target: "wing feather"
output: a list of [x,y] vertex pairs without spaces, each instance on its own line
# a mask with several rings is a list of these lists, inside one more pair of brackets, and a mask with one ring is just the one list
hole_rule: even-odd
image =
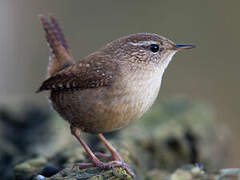
[[117,69],[118,67],[116,62],[109,60],[105,60],[100,57],[94,56],[92,56],[85,59],[86,60],[81,60],[57,73],[53,76],[45,80],[37,91],[38,92],[44,91],[47,90],[79,90],[91,88],[96,88],[104,86],[109,86],[113,80],[114,76],[118,71]]

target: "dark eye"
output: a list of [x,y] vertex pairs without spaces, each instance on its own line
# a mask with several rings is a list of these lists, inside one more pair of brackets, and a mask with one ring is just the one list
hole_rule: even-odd
[[159,51],[159,46],[156,44],[151,44],[150,47],[149,47],[152,52],[154,52],[154,53]]

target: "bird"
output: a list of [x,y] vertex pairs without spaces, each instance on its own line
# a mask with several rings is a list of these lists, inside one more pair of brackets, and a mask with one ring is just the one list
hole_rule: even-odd
[[[92,167],[108,168],[121,167],[135,179],[136,175],[124,161],[117,151],[107,140],[102,134],[123,128],[133,121],[141,118],[144,113],[149,110],[157,98],[160,88],[163,74],[175,53],[182,50],[194,48],[196,45],[188,44],[176,44],[170,40],[157,34],[151,33],[140,33],[132,34],[122,37],[107,44],[98,50],[83,58],[76,61],[71,54],[70,50],[62,31],[55,17],[50,15],[50,16],[39,15],[45,34],[46,39],[50,49],[49,61],[47,71],[47,77],[36,92],[49,91],[49,98],[53,108],[57,111],[60,116],[70,124],[70,129],[72,134],[80,143],[90,157],[91,163],[78,163],[76,164],[80,169]],[[81,132],[95,134],[110,152],[111,156],[109,162],[102,162],[99,157],[104,157],[104,154],[93,152],[82,137]]]

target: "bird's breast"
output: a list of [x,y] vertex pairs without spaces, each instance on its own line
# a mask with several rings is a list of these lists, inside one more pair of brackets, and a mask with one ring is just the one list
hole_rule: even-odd
[[112,99],[111,97],[111,104],[110,106],[114,107],[115,105],[115,109],[118,109],[122,113],[124,117],[121,117],[127,122],[140,118],[152,105],[156,99],[161,85],[162,76],[163,72],[159,70],[155,70],[157,71],[138,72],[130,73],[121,80],[121,83],[118,83],[117,87],[114,88],[113,94],[114,94]]

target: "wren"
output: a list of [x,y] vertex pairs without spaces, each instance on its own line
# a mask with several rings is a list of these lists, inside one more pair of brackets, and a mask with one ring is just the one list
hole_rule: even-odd
[[[134,120],[138,119],[152,106],[158,95],[164,71],[175,53],[181,50],[194,48],[194,45],[182,44],[176,44],[168,39],[156,34],[148,33],[140,33],[129,35],[113,41],[109,43],[97,51],[75,62],[70,52],[64,36],[56,20],[53,16],[47,17],[40,15],[40,19],[43,25],[45,32],[47,41],[51,50],[48,67],[48,77],[42,84],[37,92],[46,91],[50,91],[49,98],[53,107],[60,115],[64,119],[70,123],[71,132],[78,140],[91,158],[91,163],[80,163],[76,164],[79,168],[98,167],[105,168],[122,167],[135,179],[134,174],[124,162],[117,151],[114,148],[104,137],[102,133],[113,131],[121,128],[127,125]],[[99,153],[93,153],[80,135],[80,131],[95,134],[104,144],[111,154],[110,161],[106,163],[99,160],[99,157],[109,157]]]

